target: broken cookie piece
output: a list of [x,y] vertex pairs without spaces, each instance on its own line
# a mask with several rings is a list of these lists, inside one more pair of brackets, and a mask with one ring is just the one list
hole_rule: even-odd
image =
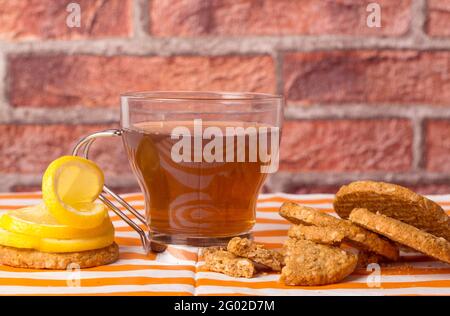
[[222,273],[232,277],[239,277],[252,278],[256,271],[255,267],[251,260],[244,258],[240,258],[225,250],[219,248],[213,249],[207,249],[203,251],[203,255],[205,260],[205,268],[210,271]]
[[281,271],[282,266],[284,261],[282,254],[274,250],[268,249],[263,246],[252,241],[246,238],[235,237],[229,241],[227,248],[228,251],[237,256],[247,258],[253,261],[258,264],[262,265],[269,268],[274,271]]
[[322,244],[335,245],[341,243],[345,236],[343,232],[338,229],[331,227],[326,227],[310,226],[300,224],[296,225],[292,225],[288,231],[288,236],[292,238],[309,240],[317,243]]
[[287,285],[302,285],[306,286],[332,284],[342,280],[354,271],[358,260],[358,256],[339,248],[326,245],[317,244],[308,240],[298,240],[289,238],[285,244],[285,250],[286,254],[285,265],[282,270],[280,280]]

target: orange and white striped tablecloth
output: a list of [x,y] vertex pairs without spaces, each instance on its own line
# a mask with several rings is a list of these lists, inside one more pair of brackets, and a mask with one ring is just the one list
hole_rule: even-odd
[[[278,282],[279,274],[265,274],[252,279],[234,278],[222,274],[205,271],[202,267],[203,263],[200,257],[198,248],[183,246],[170,246],[164,253],[146,255],[143,251],[137,234],[116,216],[112,214],[116,231],[116,240],[120,247],[120,261],[110,265],[77,271],[29,270],[0,266],[0,295],[450,295],[450,265],[432,260],[428,257],[414,253],[402,253],[401,263],[397,263],[381,268],[381,279],[373,279],[373,272],[362,269],[356,271],[342,283],[324,286],[302,287],[286,286]],[[260,196],[257,208],[257,223],[253,229],[255,240],[275,248],[280,247],[286,236],[289,224],[276,213],[281,203],[286,200],[292,200],[303,204],[317,207],[332,213],[332,195],[326,194],[300,195],[271,194]],[[0,212],[38,203],[41,198],[41,193],[21,193],[19,194],[0,194]],[[144,210],[142,194],[129,194],[124,197],[139,210]],[[450,195],[437,195],[429,197],[439,203],[450,213]]]

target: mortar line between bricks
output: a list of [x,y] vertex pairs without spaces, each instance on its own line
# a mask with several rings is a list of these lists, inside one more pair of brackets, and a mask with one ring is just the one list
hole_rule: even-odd
[[370,50],[409,50],[425,51],[432,50],[450,50],[450,37],[439,39],[425,37],[419,42],[412,36],[395,38],[338,36],[323,35],[321,36],[300,36],[268,37],[264,36],[256,37],[226,37],[168,38],[155,38],[148,36],[144,40],[137,38],[123,38],[88,40],[66,41],[45,41],[41,42],[33,41],[17,43],[1,42],[0,49],[9,54],[20,54],[24,53],[49,54],[59,53],[70,54],[84,54],[113,56],[117,55],[150,56],[194,55],[215,56],[235,54],[239,55],[272,54],[276,52],[295,52],[349,50],[365,49]]
[[325,105],[317,104],[304,106],[300,105],[290,104],[285,107],[285,118],[293,120],[298,119],[378,119],[382,118],[417,119],[450,119],[450,108],[445,106],[421,104],[396,105],[380,104],[351,104]]
[[283,58],[283,54],[280,52],[275,52],[273,56],[274,61],[275,65],[275,69],[276,87],[276,93],[279,94],[283,94],[284,86],[283,65],[284,61]]
[[146,39],[148,34],[147,32],[149,20],[147,6],[147,0],[133,0],[132,16],[133,28],[133,39]]
[[406,184],[450,184],[450,180],[449,176],[441,173],[439,174],[422,171],[416,172],[395,173],[385,172],[343,172],[339,173],[329,172],[301,172],[303,171],[293,172],[282,171],[270,176],[265,186],[272,192],[285,192],[289,193],[294,191],[297,186],[304,185],[327,186],[333,186],[342,185],[353,181],[364,180],[369,180],[390,182]]
[[7,67],[6,54],[0,51],[0,122],[4,121],[9,123],[10,119],[11,109],[9,103],[7,99],[7,90],[6,92],[7,86]]
[[416,118],[412,120],[413,135],[412,152],[412,169],[417,171],[421,170],[424,166],[424,156],[425,152],[424,137],[425,139],[424,132],[424,118]]
[[[7,122],[0,119],[0,123],[29,124],[66,124],[70,125],[89,124],[100,124],[119,123],[119,108],[91,108],[80,106],[67,108],[67,107],[56,108],[52,107],[44,108],[31,108],[24,107],[12,108],[11,116]],[[48,115],[49,110],[51,111],[52,115]]]
[[[271,192],[292,192],[297,187],[301,185],[330,186],[342,185],[352,181],[367,179],[378,181],[394,182],[404,184],[450,184],[450,179],[448,175],[425,172],[424,171],[418,172],[394,173],[384,172],[349,172],[345,173],[321,172],[301,172],[303,171],[293,172],[281,171],[276,174],[271,175],[265,185]],[[15,186],[40,186],[42,174],[4,173],[0,173],[1,182],[0,183],[0,190],[3,192],[8,192]],[[110,186],[119,187],[137,187],[137,183],[133,174],[106,176],[105,182]]]
[[0,177],[3,181],[0,181],[0,188],[1,192],[10,192],[15,185],[36,185],[37,182],[42,178],[37,175],[28,175],[20,173],[18,173],[4,174],[0,173]]
[[153,35],[152,36],[153,25],[153,21],[151,15],[151,11],[150,11],[153,5],[152,0],[142,0],[145,1],[145,12],[147,20],[146,21],[146,35],[151,38]]
[[412,36],[415,40],[417,44],[428,38],[424,28],[425,27],[427,11],[427,4],[425,0],[413,0],[411,7],[411,19],[410,24],[411,28]]
[[[0,192],[8,192],[12,190],[14,186],[41,186],[42,174],[34,174],[12,173],[4,174],[6,173],[0,173],[0,177],[2,180],[0,183]],[[108,176],[105,177],[105,181],[109,186],[116,187],[137,187],[138,183],[134,176],[131,173],[126,175],[116,175],[108,177]]]
[[[286,106],[285,111],[285,120],[329,120],[350,119],[354,120],[363,119],[408,119],[412,120],[443,119],[450,119],[450,108],[446,107],[430,105],[388,105],[366,104],[345,104],[341,105],[332,105]],[[118,107],[99,107],[91,108],[82,106],[62,107],[49,107],[34,108],[36,107],[12,107],[10,113],[4,117],[0,116],[0,123],[31,124],[106,124],[119,122],[119,111]],[[52,115],[48,117],[48,110],[52,110]]]

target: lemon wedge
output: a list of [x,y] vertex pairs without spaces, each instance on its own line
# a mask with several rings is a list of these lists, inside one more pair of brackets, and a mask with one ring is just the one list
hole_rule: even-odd
[[55,160],[49,165],[44,174],[42,182],[42,189],[43,199],[46,206],[58,223],[72,227],[82,229],[87,229],[100,226],[104,220],[107,213],[106,207],[102,204],[94,202],[102,191],[104,180],[104,176],[101,170],[96,164],[89,160],[75,156],[64,156]]
[[0,217],[0,227],[12,232],[19,233],[44,238],[70,239],[71,238],[83,238],[96,237],[105,234],[114,229],[108,215],[106,215],[102,223],[98,227],[87,229],[81,229],[75,228],[65,225],[60,225],[48,210],[44,203],[40,204],[7,212]]
[[103,235],[97,237],[73,239],[40,238],[33,236],[12,232],[2,228],[0,228],[0,244],[6,246],[18,248],[34,249],[43,252],[59,253],[72,252],[77,252],[98,249],[106,247],[110,245],[114,242],[114,230],[110,231]]

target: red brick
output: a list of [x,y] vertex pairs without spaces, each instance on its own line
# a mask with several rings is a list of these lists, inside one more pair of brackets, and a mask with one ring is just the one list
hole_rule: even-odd
[[428,0],[428,8],[427,27],[427,31],[429,35],[434,36],[450,36],[450,0]]
[[432,120],[427,122],[426,127],[426,166],[427,170],[435,172],[450,172],[450,121],[446,120]]
[[406,33],[409,27],[410,18],[410,0],[377,0],[382,9],[382,28],[368,28],[366,21],[368,13],[366,11],[367,5],[374,1],[364,0],[348,0],[328,1],[306,0],[301,1],[285,0],[213,0],[209,1],[199,0],[160,0],[151,2],[150,10],[151,20],[150,32],[157,36],[190,36],[213,35],[298,35],[321,34],[372,35],[400,35]]
[[[0,151],[2,155],[0,162],[0,173],[42,174],[50,162],[60,156],[65,155],[70,155],[74,145],[81,137],[93,132],[105,129],[110,127],[101,125],[89,126],[77,125],[73,126],[63,125],[0,125]],[[106,173],[106,178],[110,175],[131,172],[120,139],[101,139],[93,145],[93,150],[92,159],[100,165]]]
[[284,126],[280,152],[280,170],[303,171],[333,171],[337,172],[354,171],[407,171],[411,168],[412,156],[412,129],[408,120],[386,119],[384,120],[325,120],[303,121],[287,121]]
[[141,90],[211,90],[275,92],[275,73],[273,60],[268,56],[225,56],[205,57],[189,56],[167,57],[151,57],[121,56],[111,57],[83,55],[79,56],[26,56],[20,55],[9,58],[9,74],[10,82],[9,91],[11,103],[15,106],[29,106],[33,107],[82,105],[89,106],[117,106],[120,93]]
[[315,52],[286,54],[284,62],[284,92],[288,100],[303,104],[320,103],[324,104],[361,102],[370,103],[393,103],[397,104],[424,103],[439,105],[450,105],[450,52],[385,51],[335,51],[331,52]]
[[[131,34],[132,27],[131,8],[132,4],[132,0],[79,0],[75,1],[65,0],[0,0],[0,38],[8,40],[62,39],[76,39],[106,37],[123,37]],[[69,12],[66,11],[67,5],[73,2],[80,4],[81,10],[81,24],[80,28],[67,26],[66,21]]]

